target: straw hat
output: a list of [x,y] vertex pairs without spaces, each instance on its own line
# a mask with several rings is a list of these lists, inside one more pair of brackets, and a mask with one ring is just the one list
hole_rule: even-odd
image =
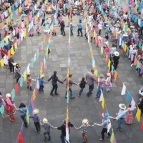
[[41,78],[45,77],[44,73],[43,75],[42,73]]
[[110,74],[108,71],[107,76],[111,76],[111,72]]
[[125,110],[126,108],[125,104],[119,104],[119,108]]
[[104,78],[104,75],[102,74],[101,73],[99,77],[101,78]]
[[126,33],[124,34],[123,35],[123,36],[128,37],[128,34]]
[[134,26],[130,26],[130,28],[134,28]]
[[87,125],[89,123],[88,119],[83,119],[82,122],[83,125]]
[[114,54],[115,56],[119,56],[119,52],[115,51]]
[[10,95],[12,94],[8,93],[6,94],[6,98],[8,98],[12,96]]
[[45,118],[43,118],[43,123],[48,123],[48,120]]
[[39,113],[39,109],[34,109],[33,112],[33,114],[38,114]]

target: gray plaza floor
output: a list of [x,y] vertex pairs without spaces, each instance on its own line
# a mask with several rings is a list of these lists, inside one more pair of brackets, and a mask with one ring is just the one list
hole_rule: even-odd
[[[120,80],[120,88],[118,85],[118,81],[114,82],[110,92],[106,93],[104,90],[104,95],[107,108],[110,115],[115,117],[119,109],[118,105],[121,103],[128,105],[128,103],[126,103],[125,96],[121,96],[122,82],[127,82],[127,89],[131,94],[134,98],[137,103],[138,101],[138,91],[142,84],[142,80],[138,78],[138,76],[135,71],[135,66],[131,67],[129,61],[121,55],[120,60],[119,66],[117,70]],[[70,100],[69,107],[69,118],[71,122],[76,126],[80,126],[83,118],[88,118],[91,125],[95,122],[100,123],[102,119],[101,114],[103,111],[100,103],[95,97],[97,85],[95,83],[95,88],[92,95],[89,97],[85,96],[88,90],[88,85],[83,92],[83,94],[80,98],[78,97],[79,87],[73,84],[73,92],[76,99]],[[50,96],[50,91],[52,87],[50,83],[45,84],[44,93],[39,93],[34,103],[36,108],[40,110],[39,114],[41,118],[46,117],[53,126],[58,126],[62,125],[63,119],[65,118],[66,106],[66,99],[64,98],[65,90],[66,90],[65,85],[58,83],[58,93],[61,95],[55,96]],[[64,80],[66,76],[67,68],[67,58],[68,54],[67,50],[68,40],[68,28],[66,28],[66,36],[62,36],[59,29],[61,28],[57,27],[57,36],[52,37],[51,47],[50,47],[52,51],[46,61],[46,65],[44,73],[45,75],[45,80],[47,80],[53,73],[56,69],[59,79]],[[71,39],[71,47],[70,51],[71,61],[71,65],[70,69],[73,76],[73,81],[78,83],[81,79],[88,71],[92,69],[92,66],[89,53],[89,47],[87,42],[84,37],[77,37],[77,30],[75,27],[74,31],[74,35]],[[14,56],[15,62],[20,63],[22,73],[26,68],[31,59],[34,55],[40,44],[43,39],[44,35],[43,30],[41,36],[40,36],[28,37],[23,41],[17,50]],[[140,129],[141,121],[139,124],[134,118],[133,125],[128,125],[124,124],[122,132],[116,130],[117,125],[117,121],[111,121],[115,133],[115,137],[118,143],[141,143],[143,138],[142,133],[143,133]],[[0,117],[0,143],[16,143],[17,136],[21,126],[22,121],[20,117],[18,112],[16,111],[14,123],[10,122],[8,116],[3,117],[5,118]],[[10,73],[8,69],[2,68],[4,69],[0,69],[0,90],[3,94],[3,95],[9,92],[14,88],[15,82],[14,75]],[[29,127],[24,129],[24,137],[25,143],[43,143],[43,130],[39,133],[35,132],[34,122],[31,119],[30,122]],[[104,57],[100,53],[100,49],[93,44],[93,51],[96,64],[99,74],[103,74],[106,75],[107,69],[107,64]],[[18,89],[19,91],[15,98],[15,102],[18,107],[22,101],[28,106],[32,93],[30,90],[27,90],[26,81],[23,87]],[[89,129],[87,136],[88,136],[88,143],[99,143],[98,139],[101,137],[101,127],[96,126]],[[45,51],[41,51],[39,58],[35,61],[34,68],[31,68],[31,72],[32,78],[37,78],[39,74],[40,67],[43,60]],[[70,136],[72,143],[82,143],[81,130],[77,130],[71,129]],[[51,129],[51,143],[60,143],[60,131]],[[110,143],[109,139],[105,139],[104,143]],[[76,22],[72,23],[76,26]],[[35,85],[34,81],[33,83],[34,87]],[[76,17],[75,21],[77,21]]]

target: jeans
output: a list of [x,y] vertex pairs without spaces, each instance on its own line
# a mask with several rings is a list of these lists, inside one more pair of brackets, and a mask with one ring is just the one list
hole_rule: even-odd
[[98,87],[96,95],[99,99],[100,97],[101,93],[101,89],[103,92],[103,88],[99,86]]
[[[73,98],[73,94],[71,86],[69,89],[70,94],[70,98]],[[66,90],[65,97],[67,97],[67,92]]]
[[57,92],[57,88],[58,88],[57,84],[55,85],[53,85],[53,87],[51,91],[51,95],[55,89],[55,95]]
[[80,32],[82,37],[83,34],[82,33],[82,28],[78,28],[78,37]]
[[60,138],[61,138],[62,143],[65,143],[65,139],[64,138],[65,136],[61,134]]
[[118,127],[121,131],[122,128],[122,126],[124,119],[124,118],[120,118],[119,120],[118,118]]
[[90,85],[89,86],[89,90],[87,94],[87,96],[91,95],[92,92],[94,88],[94,84]]
[[24,116],[21,116],[22,121],[23,120],[25,127],[29,127],[28,126],[26,118],[26,115],[22,115]]
[[83,88],[81,88],[79,92],[79,94],[80,96],[83,91]]
[[61,27],[61,35],[65,36],[65,32],[63,27]]
[[70,35],[73,36],[73,30],[70,30]]
[[9,64],[10,72],[14,72],[14,66],[11,64]]

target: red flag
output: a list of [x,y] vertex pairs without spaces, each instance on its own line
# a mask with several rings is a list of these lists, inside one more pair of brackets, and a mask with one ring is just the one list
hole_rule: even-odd
[[140,127],[141,129],[142,131],[143,129],[143,122]]
[[44,62],[42,62],[42,67],[41,68],[43,73],[44,69]]
[[15,88],[15,93],[18,93],[19,88],[19,84],[17,83],[16,82],[15,86],[14,90]]
[[19,143],[25,143],[23,139],[22,134],[20,131],[17,138],[18,142]]
[[41,52],[41,46],[38,47],[39,53]]

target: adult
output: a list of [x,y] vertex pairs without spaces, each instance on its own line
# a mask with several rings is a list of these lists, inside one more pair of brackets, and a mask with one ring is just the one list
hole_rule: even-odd
[[141,114],[143,114],[143,92],[141,92],[141,96],[140,100],[138,104],[138,108],[141,110]]
[[8,59],[8,63],[10,70],[11,73],[14,73],[14,64],[13,66],[14,61],[13,57],[11,57]]
[[61,35],[65,36],[65,30],[64,32],[65,24],[63,18],[60,24],[61,28]]
[[52,80],[52,85],[53,87],[50,93],[51,96],[53,96],[53,92],[55,89],[55,95],[60,95],[57,93],[57,89],[58,87],[57,82],[59,82],[63,84],[63,82],[58,79],[57,75],[57,71],[54,71],[53,75],[46,81],[50,82],[48,81]]
[[44,21],[45,23],[45,18],[46,14],[44,10],[42,12],[42,19],[41,26],[44,24],[45,27]]
[[102,123],[100,124],[94,123],[94,125],[101,126],[103,128],[101,132],[102,138],[99,139],[99,141],[103,141],[104,139],[104,133],[107,133],[109,135],[107,137],[111,136],[110,135],[108,127],[110,123],[111,124],[109,117],[109,113],[104,114],[106,115],[102,114],[103,120],[102,118]]
[[[65,143],[66,129],[66,120],[64,120],[62,125],[59,127],[56,128],[59,130],[61,130],[61,136],[60,136],[62,143]],[[72,123],[68,122],[69,134],[70,132],[70,127],[74,127],[76,130],[76,128]]]
[[89,90],[87,94],[85,95],[90,96],[91,95],[94,88],[94,80],[96,83],[96,79],[94,75],[94,70],[89,71],[86,75],[86,79],[87,83],[89,86]]
[[120,57],[119,54],[119,52],[115,51],[114,54],[113,58],[114,66],[114,70],[116,70],[118,66]]
[[[70,88],[69,89],[70,93],[70,98],[72,99],[76,98],[73,96],[72,88],[72,84],[79,85],[77,83],[73,82],[71,78],[72,78],[72,74],[70,74],[69,77],[66,78],[63,82],[67,81],[66,82],[66,89]],[[67,92],[66,90],[65,97],[66,99],[67,97]]]
[[18,82],[20,77],[21,77],[20,68],[19,64],[16,64],[15,72],[16,84]]
[[6,97],[4,100],[5,104],[5,108],[4,111],[6,115],[9,115],[10,121],[12,121],[13,123],[14,119],[14,114],[16,110],[15,104],[12,100],[12,97],[10,93],[8,93],[7,92]]
[[19,111],[21,119],[23,120],[25,128],[26,127],[28,127],[28,124],[26,118],[27,108],[24,103],[22,103],[18,106],[20,107],[17,109]]
[[117,130],[118,128],[121,132],[122,128],[122,126],[126,115],[126,111],[127,112],[125,104],[119,104],[119,109],[120,107],[118,114],[117,112],[117,117],[113,119],[118,121],[118,125]]
[[83,34],[82,31],[83,27],[82,22],[80,19],[78,25],[77,23],[78,31],[78,35],[77,35],[78,37],[80,32],[82,38]]

